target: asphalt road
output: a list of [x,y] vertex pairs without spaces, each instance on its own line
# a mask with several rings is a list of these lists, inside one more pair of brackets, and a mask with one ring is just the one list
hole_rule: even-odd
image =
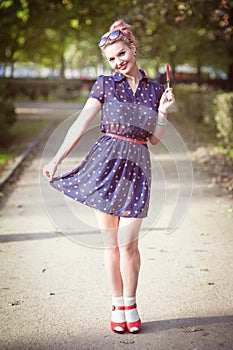
[[[200,168],[189,161],[191,156],[175,129],[170,124],[164,143],[151,149],[153,168],[153,185],[150,212],[142,227],[140,242],[142,264],[138,292],[138,307],[143,324],[141,332],[137,335],[123,334],[114,334],[110,331],[111,297],[103,263],[103,245],[92,211],[88,208],[67,199],[51,188],[41,176],[41,167],[56,151],[68,126],[75,116],[66,118],[74,113],[76,105],[36,105],[19,105],[26,112],[33,108],[34,112],[43,115],[43,109],[54,118],[59,117],[62,123],[49,138],[47,144],[42,144],[35,157],[24,170],[14,191],[10,194],[1,210],[0,235],[0,270],[1,274],[0,287],[1,294],[0,309],[0,349],[62,349],[152,350],[233,350],[233,261],[232,257],[233,245],[232,227],[233,223],[233,204]],[[93,126],[67,160],[62,170],[68,169],[79,162],[89,147],[99,135],[98,128]]]

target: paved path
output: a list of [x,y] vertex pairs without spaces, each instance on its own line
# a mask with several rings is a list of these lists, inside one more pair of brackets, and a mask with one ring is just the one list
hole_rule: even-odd
[[[200,168],[195,166],[193,194],[188,210],[182,219],[189,201],[192,182],[192,175],[188,155],[180,139],[173,128],[169,127],[165,144],[152,149],[153,172],[154,178],[150,215],[144,224],[140,241],[142,264],[138,294],[138,305],[143,324],[142,332],[137,335],[119,335],[111,333],[109,326],[111,299],[103,263],[103,252],[101,240],[92,212],[81,205],[73,206],[73,201],[64,201],[60,194],[49,187],[45,180],[40,178],[41,157],[43,162],[54,153],[64,133],[64,128],[72,121],[68,119],[51,138],[46,147],[42,146],[35,158],[25,170],[18,182],[18,186],[9,197],[1,211],[0,236],[1,282],[0,320],[1,326],[0,349],[60,349],[85,349],[166,350],[233,350],[233,270],[232,257],[233,245],[232,230],[233,222],[232,203],[223,197],[219,188],[214,186]],[[92,128],[66,162],[64,167],[68,168],[81,158],[88,147],[98,135],[98,129]],[[73,110],[59,106],[60,112],[64,111],[64,116],[72,114]],[[173,232],[171,227],[179,223],[178,228]]]

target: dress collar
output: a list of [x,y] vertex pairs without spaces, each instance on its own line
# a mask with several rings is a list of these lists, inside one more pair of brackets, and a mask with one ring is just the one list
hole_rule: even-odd
[[[127,78],[122,74],[118,72],[117,71],[114,75],[114,79],[116,82],[120,82],[124,80],[125,79]],[[139,69],[141,70],[139,70],[142,76],[141,80],[145,79],[148,80],[148,78],[145,72],[146,71]]]

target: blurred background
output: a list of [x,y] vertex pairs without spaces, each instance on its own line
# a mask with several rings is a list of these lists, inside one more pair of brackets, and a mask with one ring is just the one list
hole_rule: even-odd
[[0,41],[1,49],[0,58],[1,62],[0,77],[29,78],[58,78],[75,79],[79,78],[94,79],[106,68],[97,45],[98,40],[109,28],[113,21],[121,18],[132,25],[139,44],[139,51],[141,65],[146,69],[151,78],[155,78],[164,72],[164,63],[170,63],[176,82],[185,80],[196,81],[200,83],[206,82],[223,88],[232,89],[233,79],[233,50],[232,25],[233,3],[228,0],[190,0],[186,1],[168,0],[149,1],[135,0],[114,0],[110,1],[84,0],[49,0],[45,1],[39,0],[2,0],[0,7],[1,22]]
[[[196,131],[201,135],[211,135],[213,144],[217,144],[228,163],[232,165],[233,153],[232,149],[233,81],[233,0],[159,0],[155,1],[145,0],[45,0],[0,0],[0,138],[1,153],[9,154],[16,151],[11,147],[17,140],[16,129],[19,130],[15,107],[18,102],[65,101],[84,102],[93,83],[99,74],[112,74],[104,60],[97,45],[99,39],[116,19],[123,19],[132,26],[138,42],[138,62],[140,67],[145,70],[151,79],[164,83],[165,64],[169,63],[171,70],[171,80],[176,94],[178,127],[187,131],[187,127]],[[22,138],[27,137],[24,123]],[[38,133],[37,126],[33,132],[29,129],[28,134]]]

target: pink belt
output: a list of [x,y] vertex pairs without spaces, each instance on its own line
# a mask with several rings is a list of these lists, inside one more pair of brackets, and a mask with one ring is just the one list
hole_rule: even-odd
[[132,138],[129,138],[121,135],[109,133],[107,132],[108,133],[104,133],[108,136],[120,139],[125,141],[132,142],[140,144],[142,144],[146,145],[147,143],[147,141],[140,140]]

